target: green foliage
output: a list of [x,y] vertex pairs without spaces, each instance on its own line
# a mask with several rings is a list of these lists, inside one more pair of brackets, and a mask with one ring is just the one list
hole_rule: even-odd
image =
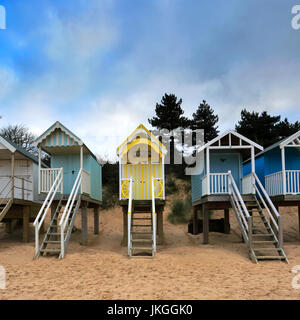
[[165,93],[161,100],[160,104],[157,103],[155,108],[156,116],[151,119],[148,119],[148,122],[154,127],[160,129],[164,129],[173,130],[179,128],[183,128],[187,127],[188,123],[188,119],[185,117],[183,117],[184,112],[181,106],[182,102],[182,98],[177,101],[177,97],[173,94],[169,94]]
[[204,131],[204,141],[205,143],[211,140],[217,136],[219,132],[218,129],[217,122],[218,124],[219,119],[218,115],[215,115],[213,110],[209,104],[204,100],[203,100],[198,107],[196,111],[192,116],[192,120],[190,120],[190,128],[193,130],[199,129],[203,129]]
[[166,194],[169,195],[177,192],[178,191],[178,187],[175,180],[171,175],[167,175],[166,179],[165,190]]
[[184,201],[180,199],[175,199],[172,204],[171,208],[171,212],[168,214],[167,218],[170,223],[175,224],[182,224],[186,223],[190,220],[192,211],[191,201],[191,197],[187,197]]
[[287,137],[300,130],[300,124],[297,120],[295,123],[290,123],[285,117],[284,121],[280,121],[281,116],[271,116],[265,111],[260,114],[257,112],[250,112],[245,109],[241,110],[241,119],[235,127],[237,132],[245,136],[264,147],[267,147]]
[[118,193],[116,193],[111,189],[113,188],[106,187],[104,189],[103,187],[102,202],[102,207],[103,209],[107,209],[112,208],[116,206],[118,202]]

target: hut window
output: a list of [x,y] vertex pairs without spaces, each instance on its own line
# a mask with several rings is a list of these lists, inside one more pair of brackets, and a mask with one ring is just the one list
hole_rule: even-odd
[[136,157],[140,157],[140,149],[136,151]]

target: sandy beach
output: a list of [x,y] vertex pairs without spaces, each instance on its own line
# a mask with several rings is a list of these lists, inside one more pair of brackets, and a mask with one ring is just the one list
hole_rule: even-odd
[[[85,247],[80,245],[80,231],[73,233],[71,239],[66,258],[60,261],[53,257],[41,257],[37,260],[33,260],[34,252],[34,230],[31,228],[31,242],[26,244],[21,242],[21,230],[17,230],[11,235],[4,234],[3,225],[0,231],[0,264],[6,268],[7,277],[6,290],[0,290],[0,299],[167,299],[300,299],[300,291],[292,288],[291,283],[294,275],[290,270],[296,265],[300,265],[300,241],[298,237],[297,213],[293,208],[281,209],[284,218],[285,248],[290,264],[275,261],[254,263],[249,260],[245,245],[242,240],[232,211],[231,215],[231,234],[210,233],[210,245],[202,245],[202,235],[193,236],[188,234],[186,225],[173,226],[166,219],[168,209],[165,210],[164,232],[166,245],[160,246],[154,259],[128,259],[126,248],[120,246],[122,234],[122,215],[120,207],[105,211],[101,211],[100,235],[93,235],[92,212],[89,212],[89,245]],[[80,229],[80,213],[75,224]]]

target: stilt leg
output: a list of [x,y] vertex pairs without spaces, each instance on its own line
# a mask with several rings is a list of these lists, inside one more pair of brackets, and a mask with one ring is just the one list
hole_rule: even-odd
[[209,242],[209,212],[207,206],[203,204],[202,206],[203,218],[203,244],[208,244]]
[[87,206],[84,205],[81,209],[82,223],[82,240],[81,245],[86,246],[87,244],[87,213]]
[[94,208],[94,234],[99,234],[99,206],[98,206]]
[[225,234],[229,234],[230,232],[230,224],[229,209],[225,209],[224,212],[224,232]]
[[12,233],[12,220],[10,220],[6,222],[5,225],[5,232],[8,233]]
[[194,235],[198,234],[198,208],[199,207],[195,206],[193,208],[193,233]]
[[121,246],[127,246],[128,244],[128,214],[126,209],[128,208],[123,206],[122,208],[123,210],[123,238],[121,244]]
[[157,244],[160,245],[162,245],[164,242],[163,225],[163,211],[158,211],[157,214],[157,226],[158,236],[158,240]]
[[300,205],[298,205],[298,219],[299,233],[299,238],[300,236]]
[[30,211],[30,207],[28,206],[24,206],[23,209],[23,242],[29,242],[29,225]]

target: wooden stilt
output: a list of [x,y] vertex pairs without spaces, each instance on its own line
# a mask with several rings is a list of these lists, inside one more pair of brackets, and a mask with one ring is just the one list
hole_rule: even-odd
[[162,245],[164,242],[163,225],[163,211],[159,210],[157,213],[157,225],[158,239],[157,243],[158,245]]
[[5,225],[5,232],[10,234],[11,232],[12,234],[12,220],[10,220],[6,222]]
[[198,208],[199,207],[195,206],[193,208],[193,233],[194,235],[198,234]]
[[224,232],[225,234],[229,234],[230,232],[230,222],[229,209],[225,209],[224,212]]
[[99,234],[99,206],[98,206],[94,208],[94,234]]
[[88,241],[87,240],[87,232],[88,234],[87,225],[87,205],[83,204],[82,208],[81,208],[82,226],[82,238],[81,245],[86,246]]
[[298,219],[299,233],[299,238],[300,236],[300,203],[298,206]]
[[127,211],[127,207],[124,206],[122,207],[123,211],[123,238],[121,242],[121,246],[127,246],[128,244],[128,220]]
[[209,242],[209,212],[207,207],[204,203],[202,206],[203,218],[203,244],[208,244]]
[[29,225],[30,211],[30,207],[28,206],[24,206],[23,209],[23,242],[29,242]]

